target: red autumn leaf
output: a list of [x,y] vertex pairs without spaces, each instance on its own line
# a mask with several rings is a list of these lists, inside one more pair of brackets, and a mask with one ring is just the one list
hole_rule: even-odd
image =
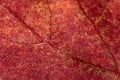
[[119,80],[120,78],[120,67],[119,69],[120,63],[120,35],[119,37],[120,29],[119,25],[120,23],[120,1],[116,0],[58,0],[12,0],[14,1],[8,0],[1,0],[0,3],[0,79],[3,80]]

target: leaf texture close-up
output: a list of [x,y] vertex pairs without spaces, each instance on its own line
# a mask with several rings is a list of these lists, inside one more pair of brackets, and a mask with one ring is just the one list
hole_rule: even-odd
[[0,80],[120,80],[120,0],[0,0]]

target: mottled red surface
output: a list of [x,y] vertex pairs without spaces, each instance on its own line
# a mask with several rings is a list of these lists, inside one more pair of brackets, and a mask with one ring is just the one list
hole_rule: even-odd
[[120,34],[120,0],[0,0],[0,80],[120,80]]

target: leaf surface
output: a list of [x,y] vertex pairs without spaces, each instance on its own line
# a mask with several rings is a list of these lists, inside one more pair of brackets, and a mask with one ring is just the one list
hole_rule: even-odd
[[119,80],[120,78],[119,68],[120,64],[120,35],[119,37],[120,29],[119,25],[120,23],[119,15],[120,1],[116,0],[64,0],[66,1],[60,0],[12,0],[14,1],[8,0],[1,0],[0,3],[0,79],[5,80]]

